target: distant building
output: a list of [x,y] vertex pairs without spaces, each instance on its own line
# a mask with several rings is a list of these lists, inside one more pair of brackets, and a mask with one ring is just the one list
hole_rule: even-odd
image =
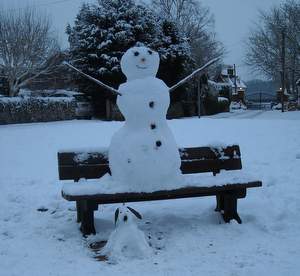
[[224,65],[219,72],[215,77],[213,82],[211,82],[217,89],[219,92],[219,96],[228,98],[232,103],[237,103],[239,104],[234,106],[240,106],[241,108],[245,108],[245,94],[247,87],[246,85],[236,73],[234,69],[234,66],[230,65]]
[[229,65],[225,65],[222,69],[220,74],[217,76],[216,81],[222,83],[228,84],[231,89],[231,91],[232,101],[245,101],[245,94],[247,87],[246,85],[236,73],[233,66]]
[[[284,94],[282,88],[279,88],[276,92],[277,103],[281,103],[282,101],[283,100],[284,102],[288,102],[290,97],[290,95],[287,91],[287,89],[285,89]],[[283,96],[283,99],[282,98]]]

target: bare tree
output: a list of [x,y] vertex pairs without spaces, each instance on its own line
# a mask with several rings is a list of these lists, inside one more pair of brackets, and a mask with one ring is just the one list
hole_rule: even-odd
[[20,89],[39,76],[50,73],[54,68],[60,58],[58,42],[55,35],[51,30],[51,25],[49,17],[38,13],[34,8],[27,8],[22,10],[10,10],[0,12],[0,67],[9,81],[9,96],[16,96]]
[[[279,6],[275,6],[268,11],[260,11],[259,16],[259,20],[255,27],[251,32],[247,42],[248,52],[247,50],[246,62],[252,69],[276,81],[280,81],[283,64],[283,55],[285,55],[285,62],[284,66],[285,76],[285,86],[293,91],[295,91],[296,81],[300,76],[300,8],[300,2],[292,0],[288,0]],[[283,35],[285,38],[285,42],[283,45]],[[284,52],[282,49],[284,46]]]
[[214,29],[214,18],[208,7],[203,6],[199,1],[193,0],[153,0],[152,3],[153,7],[161,13],[161,15],[176,22],[179,28],[188,39],[191,46],[193,56],[197,66],[204,63],[211,59],[224,54],[224,48],[222,44],[217,41]]

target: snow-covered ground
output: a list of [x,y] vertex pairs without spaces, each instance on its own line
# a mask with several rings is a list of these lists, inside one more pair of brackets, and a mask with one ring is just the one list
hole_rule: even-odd
[[[137,222],[145,234],[151,236],[154,252],[149,258],[142,260],[129,260],[115,264],[96,261],[87,245],[91,241],[106,240],[114,228],[113,218],[116,205],[100,206],[96,216],[96,225],[97,235],[86,240],[82,237],[75,219],[76,215],[74,204],[66,201],[60,195],[62,184],[58,181],[57,162],[57,151],[62,149],[99,148],[108,146],[112,135],[122,124],[118,122],[84,121],[73,121],[0,126],[0,276],[80,275],[211,275],[234,276],[251,275],[294,276],[299,275],[300,241],[300,112],[283,113],[276,111],[263,112],[255,111],[247,111],[239,113],[225,113],[210,117],[175,120],[169,121],[179,146],[200,146],[210,144],[239,144],[242,152],[243,169],[264,182],[262,188],[250,189],[246,198],[239,201],[239,212],[243,222],[242,226],[234,222],[223,224],[218,214],[213,211],[215,202],[213,197],[129,204],[143,214],[144,220]],[[49,210],[45,212],[36,211],[41,206]]]

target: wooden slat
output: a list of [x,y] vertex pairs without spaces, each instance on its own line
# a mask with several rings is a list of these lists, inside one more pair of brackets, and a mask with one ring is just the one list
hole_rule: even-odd
[[[217,159],[224,156],[225,160],[227,158],[233,158],[234,153],[238,159],[240,155],[239,145],[232,145],[234,146],[229,146],[225,148],[202,147],[182,148],[179,149],[182,160],[207,159]],[[64,165],[73,165],[75,166],[81,164],[104,164],[108,163],[107,157],[109,152],[106,150],[101,152],[59,152],[58,157],[59,165],[63,166]],[[81,161],[81,158],[86,160]],[[84,157],[88,157],[87,159]]]
[[81,178],[92,179],[100,178],[101,177],[107,173],[110,173],[110,170],[108,164],[102,165],[97,164],[95,165],[91,164],[93,165],[80,166],[76,167],[72,166],[60,166],[59,169],[59,179],[62,180],[73,180],[77,181]]
[[217,159],[215,160],[204,160],[186,161],[182,161],[181,166],[181,170],[183,174],[202,173],[206,172],[210,172],[219,173],[221,169],[222,170],[237,170],[242,169],[241,159],[233,159],[223,160]]
[[182,161],[183,160],[204,159],[214,159],[225,158],[223,159],[230,158],[234,158],[234,155],[236,158],[240,158],[240,150],[238,145],[232,145],[234,146],[229,146],[225,148],[207,147],[199,147],[185,148],[181,148],[179,149]]
[[96,204],[101,204],[132,202],[146,201],[163,200],[174,199],[196,197],[207,196],[211,196],[226,192],[235,192],[240,190],[242,195],[241,197],[245,197],[245,189],[250,188],[263,186],[261,181],[252,181],[254,182],[232,184],[220,186],[206,187],[193,187],[177,189],[166,191],[158,191],[150,193],[127,193],[105,194],[85,195],[75,196],[62,193],[62,195],[65,199],[69,201],[88,200],[93,200]]
[[77,152],[79,153],[71,152],[59,152],[58,154],[58,158],[59,166],[77,166],[81,164],[107,164],[108,162],[108,152],[106,151],[102,151],[104,152]]
[[240,149],[238,145],[231,145],[233,146],[229,146],[223,149],[224,151],[225,156],[229,156],[231,158],[235,158],[234,154],[235,155],[237,155],[240,159],[241,157]]
[[[209,160],[187,161],[189,162],[182,161],[181,170],[183,174],[188,174],[209,172],[213,172],[218,173],[222,170],[237,170],[241,169],[241,163],[239,159],[233,160],[235,159],[226,160],[222,161],[218,160]],[[81,178],[92,179],[99,178],[105,174],[110,172],[108,164],[103,165],[95,164],[97,165],[92,164],[90,165],[80,166],[76,167],[72,166],[59,166],[59,174],[60,180],[66,180],[71,179],[78,180]]]
[[[180,153],[182,161],[181,168],[183,174],[199,173],[208,172],[218,173],[222,170],[237,170],[242,168],[239,146],[235,145],[223,149],[221,148],[204,147],[190,148],[184,148],[180,149]],[[76,181],[81,178],[91,179],[98,178],[110,171],[107,155],[107,151],[101,152],[76,153],[72,152],[62,152],[58,153],[59,179],[62,180],[68,180],[72,179]]]

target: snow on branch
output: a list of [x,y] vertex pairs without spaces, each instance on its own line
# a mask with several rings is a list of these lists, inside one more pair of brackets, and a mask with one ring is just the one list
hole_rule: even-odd
[[85,77],[101,86],[101,87],[110,91],[112,93],[121,96],[122,94],[120,93],[115,89],[109,86],[98,80],[87,74],[86,74],[69,63],[65,61],[64,60],[63,64],[67,65],[67,66],[76,71]]

